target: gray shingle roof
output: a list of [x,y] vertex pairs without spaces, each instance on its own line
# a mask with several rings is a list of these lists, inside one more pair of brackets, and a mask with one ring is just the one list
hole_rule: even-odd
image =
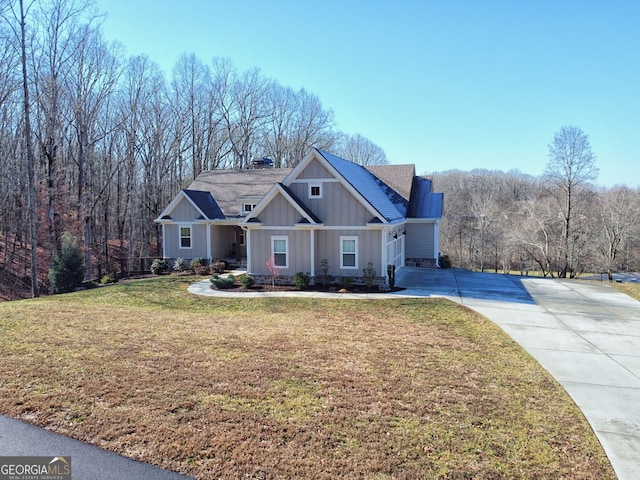
[[323,151],[317,150],[343,177],[352,187],[370,203],[377,212],[389,222],[399,221],[404,218],[404,211],[406,211],[406,201],[404,198],[362,166],[352,162]]
[[401,165],[375,165],[365,166],[365,168],[387,184],[408,201],[410,197],[413,178],[415,175],[415,166],[411,164],[403,164]]
[[279,183],[290,173],[292,169],[273,169],[226,170],[214,170],[201,172],[188,189],[210,192],[215,199],[225,217],[240,217],[240,200],[245,199],[249,200],[254,199],[259,200],[267,193],[274,184]]

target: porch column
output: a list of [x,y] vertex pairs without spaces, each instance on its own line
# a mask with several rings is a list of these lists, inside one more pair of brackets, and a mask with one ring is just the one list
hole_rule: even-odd
[[166,253],[166,238],[165,223],[162,223],[162,248],[163,252],[162,254],[163,258],[167,258]]
[[206,226],[206,232],[207,252],[207,259],[211,262],[212,258],[211,251],[212,253],[211,244],[211,231],[212,225],[210,224],[205,224]]
[[315,276],[315,229],[312,229],[309,231],[310,235],[310,260],[311,262],[310,275],[313,279]]
[[240,227],[244,230],[245,234],[245,240],[247,255],[246,254],[247,260],[247,270],[246,270],[248,274],[252,273],[252,269],[251,262],[252,264],[251,245],[251,240],[250,229],[244,228],[246,227]]
[[382,276],[386,275],[386,270],[388,262],[388,253],[389,243],[388,241],[389,231],[383,228],[381,231],[381,258],[380,256],[381,262],[381,267],[380,265]]
[[439,250],[440,226],[440,222],[436,221],[434,225],[434,254],[435,262],[437,267],[440,267],[439,262]]

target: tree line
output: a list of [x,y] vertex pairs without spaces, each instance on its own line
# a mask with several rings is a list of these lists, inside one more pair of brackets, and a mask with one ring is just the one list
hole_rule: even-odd
[[215,57],[207,64],[194,55],[183,54],[168,75],[146,55],[126,57],[120,44],[105,40],[101,27],[103,17],[89,0],[3,0],[0,4],[0,226],[0,240],[3,244],[2,271],[29,272],[29,266],[15,263],[23,251],[31,250],[30,271],[33,296],[47,279],[42,267],[60,250],[63,233],[73,234],[83,251],[87,279],[113,268],[115,257],[144,258],[158,253],[162,236],[154,220],[180,189],[186,187],[202,170],[251,167],[254,160],[269,157],[276,167],[293,167],[313,147],[329,150],[364,165],[389,163],[383,150],[365,136],[338,131],[332,110],[324,107],[318,97],[304,89],[295,90],[264,76],[257,68],[240,72],[229,59]]
[[477,169],[469,172],[455,171],[438,172],[432,175],[435,190],[444,192],[445,210],[441,226],[441,249],[450,259],[454,266],[484,271],[528,273],[535,270],[546,276],[574,278],[584,273],[606,274],[611,281],[614,271],[640,271],[640,190],[621,186],[601,188],[594,184],[598,171],[587,135],[579,127],[567,126],[558,130],[549,146],[548,162],[543,175],[536,177],[524,174],[517,170],[506,172]]

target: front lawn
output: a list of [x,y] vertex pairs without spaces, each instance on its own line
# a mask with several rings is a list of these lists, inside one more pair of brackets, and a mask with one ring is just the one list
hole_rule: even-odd
[[611,282],[610,284],[615,288],[637,300],[640,300],[640,284],[632,282]]
[[196,297],[186,293],[189,277],[161,277],[60,296],[0,304],[0,412],[138,459],[199,478],[478,478],[616,478],[606,456],[585,419],[559,385],[493,323],[465,308],[442,299],[388,300],[381,301],[300,299],[225,299]]

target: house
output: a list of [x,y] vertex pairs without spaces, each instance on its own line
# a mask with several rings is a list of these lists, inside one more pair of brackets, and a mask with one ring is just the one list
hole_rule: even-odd
[[164,258],[202,258],[223,260],[244,266],[259,282],[269,275],[267,264],[272,258],[281,280],[288,281],[298,272],[308,273],[313,279],[324,273],[320,267],[328,268],[327,275],[334,277],[351,277],[356,280],[363,277],[363,270],[370,262],[377,273],[376,283],[385,285],[388,265],[394,265],[398,269],[406,265],[419,266],[437,266],[439,250],[439,224],[442,216],[443,198],[442,193],[432,193],[431,180],[415,175],[415,165],[385,165],[364,167],[321,150],[312,149],[296,167],[291,169],[261,168],[242,170],[218,170],[202,172],[188,188],[179,192],[155,221],[162,225]]

